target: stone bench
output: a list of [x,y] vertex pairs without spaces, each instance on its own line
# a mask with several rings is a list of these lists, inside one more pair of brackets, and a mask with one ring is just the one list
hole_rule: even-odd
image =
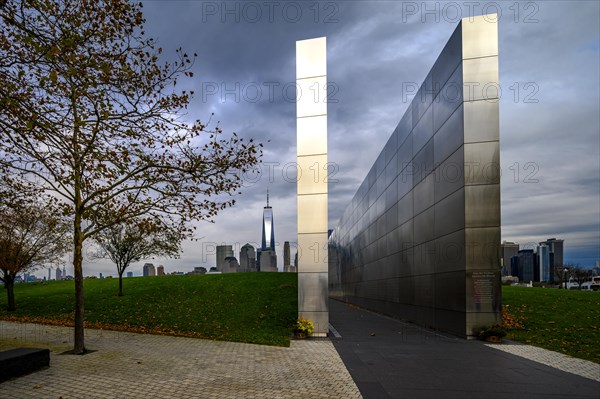
[[4,351],[0,351],[0,382],[1,382],[30,373],[49,366],[50,358],[50,353],[49,349],[31,348],[20,348]]

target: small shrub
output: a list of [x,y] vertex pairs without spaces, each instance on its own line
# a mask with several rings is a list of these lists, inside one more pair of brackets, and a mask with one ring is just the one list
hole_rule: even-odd
[[298,334],[298,333],[307,335],[307,336],[311,335],[314,331],[314,327],[313,322],[309,320],[302,317],[300,317],[297,321],[295,327],[294,332]]
[[478,326],[473,328],[474,335],[480,339],[484,340],[490,337],[496,337],[501,338],[506,336],[506,331],[500,325],[496,324],[491,326]]

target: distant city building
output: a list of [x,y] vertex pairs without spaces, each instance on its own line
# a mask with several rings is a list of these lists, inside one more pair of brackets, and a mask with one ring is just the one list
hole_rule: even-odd
[[552,261],[550,265],[553,275],[553,277],[562,275],[562,271],[564,266],[564,240],[554,238],[550,238],[545,241],[539,243],[540,245],[543,244],[547,245],[549,247],[550,257]]
[[270,249],[271,248],[261,251],[260,258],[260,272],[278,272],[277,263],[277,256],[274,250]]
[[223,273],[237,273],[239,270],[240,265],[235,257],[231,256],[224,259],[223,263],[222,263],[220,271]]
[[[200,266],[198,267],[194,267],[194,270],[190,272],[186,273],[189,274],[205,274],[207,273],[207,269],[204,267]],[[182,274],[184,273],[179,273]]]
[[501,252],[500,256],[501,268],[501,276],[509,276],[513,275],[511,268],[511,260],[514,256],[518,256],[519,247],[518,243],[503,241],[501,244]]
[[267,203],[263,210],[262,235],[261,247],[259,251],[257,251],[257,269],[260,271],[266,271],[270,272],[277,271],[277,258],[275,248],[274,220],[273,215],[273,210],[269,203],[269,194],[267,188]]
[[48,281],[52,280],[51,279],[51,274],[52,268],[51,266],[48,270]]
[[127,271],[127,278],[129,278],[133,277],[133,272],[129,271],[128,273]]
[[519,257],[518,255],[516,256],[511,257],[510,261],[511,269],[511,276],[516,277],[520,276],[519,275]]
[[164,266],[163,265],[159,265],[157,268],[157,275],[160,276],[164,276],[165,274],[164,270]]
[[232,245],[221,245],[216,247],[216,267],[218,271],[221,271],[221,267],[227,257],[233,257],[234,255],[232,247]]
[[298,270],[298,252],[297,250],[295,255],[294,262],[295,271],[297,272]]
[[290,272],[291,266],[290,249],[290,245],[289,241],[285,241],[284,244],[284,272]]
[[247,243],[241,248],[240,252],[240,256],[239,265],[240,263],[239,272],[257,272],[256,261],[256,255],[255,248],[251,245]]
[[546,282],[553,282],[554,280],[553,276],[554,274],[551,268],[549,247],[546,244],[542,243],[537,247],[537,265],[539,268],[539,281]]
[[55,273],[56,279],[57,281],[62,280],[63,280],[62,272],[60,268],[58,267],[57,266]]
[[143,267],[143,275],[144,277],[151,276],[156,276],[155,267],[152,263],[145,263]]
[[102,279],[104,278],[103,274],[101,271],[99,274],[99,278]]
[[269,206],[269,199],[268,188],[267,191],[267,205],[263,208],[262,240],[261,252],[267,249],[275,250],[275,241],[274,228],[273,211],[271,206]]
[[596,261],[594,267],[592,268],[592,272],[594,276],[600,276],[600,261]]
[[535,274],[534,270],[535,262],[534,249],[531,249],[518,250],[518,272],[517,276],[521,282],[527,282],[535,280]]

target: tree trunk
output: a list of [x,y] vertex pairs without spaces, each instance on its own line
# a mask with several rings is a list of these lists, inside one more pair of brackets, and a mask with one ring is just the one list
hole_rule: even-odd
[[81,215],[76,213],[74,225],[74,259],[73,257],[75,288],[75,308],[74,331],[74,345],[73,354],[85,354],[84,335],[84,295],[83,278],[82,263],[83,257],[82,255],[83,235],[81,231]]
[[8,311],[12,311],[16,310],[14,295],[14,278],[6,277],[5,278],[5,288],[7,289],[8,301],[8,305],[7,309]]
[[123,273],[122,271],[118,273],[119,279],[119,287],[118,296],[123,296],[124,294],[123,295],[122,281],[122,277]]

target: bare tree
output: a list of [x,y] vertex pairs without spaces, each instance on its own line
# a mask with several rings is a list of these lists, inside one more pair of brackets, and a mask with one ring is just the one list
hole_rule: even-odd
[[69,234],[71,223],[63,218],[56,215],[44,205],[35,202],[27,205],[5,206],[0,206],[0,280],[4,283],[8,297],[8,310],[12,311],[16,309],[14,294],[14,283],[18,274],[30,270],[41,265],[56,262],[66,253],[70,239]]
[[51,0],[7,0],[0,10],[0,164],[21,180],[35,183],[56,197],[63,212],[73,219],[73,260],[75,284],[74,353],[84,354],[84,305],[82,249],[84,243],[112,225],[141,217],[158,228],[174,228],[182,234],[192,234],[191,220],[210,220],[221,210],[234,204],[234,196],[241,186],[241,172],[257,164],[262,154],[260,146],[235,134],[225,137],[218,124],[210,130],[199,120],[186,120],[184,116],[193,92],[174,92],[179,79],[192,77],[193,58],[178,48],[175,62],[158,64],[163,50],[144,34],[141,5],[124,0],[73,1]]
[[575,281],[578,285],[578,289],[581,289],[582,284],[587,281],[591,280],[592,274],[592,270],[580,267],[580,264],[575,264],[569,263],[564,265],[568,270],[568,274],[571,280]]
[[123,274],[130,264],[151,257],[157,256],[178,257],[180,250],[180,243],[183,237],[178,231],[171,229],[161,229],[152,224],[147,223],[143,220],[134,220],[127,223],[115,224],[100,232],[94,239],[98,243],[102,250],[99,256],[108,258],[116,264],[119,281],[119,286],[118,295],[123,297]]

